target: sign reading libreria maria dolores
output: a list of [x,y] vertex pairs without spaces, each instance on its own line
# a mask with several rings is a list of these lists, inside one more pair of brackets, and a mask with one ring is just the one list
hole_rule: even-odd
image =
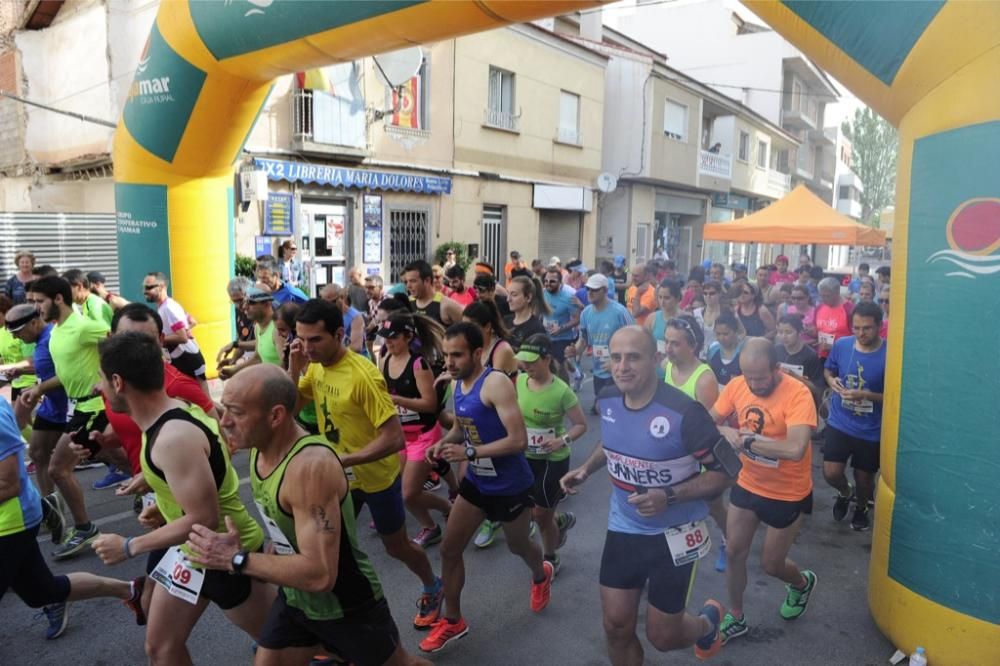
[[402,191],[429,194],[451,194],[451,178],[376,171],[303,163],[261,158],[256,158],[255,163],[265,170],[269,180],[312,183],[337,187],[377,190]]

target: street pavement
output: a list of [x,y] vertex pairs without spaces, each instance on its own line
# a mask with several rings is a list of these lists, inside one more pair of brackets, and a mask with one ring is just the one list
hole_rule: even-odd
[[[580,493],[560,506],[576,513],[578,520],[561,555],[563,568],[553,587],[550,606],[538,615],[529,609],[530,574],[522,562],[507,551],[501,533],[489,549],[467,548],[463,611],[471,629],[468,636],[430,658],[436,663],[479,666],[555,663],[590,665],[607,664],[597,583],[607,518],[610,484],[604,472],[590,478]],[[894,650],[875,626],[867,607],[867,581],[872,532],[858,533],[831,518],[832,493],[822,481],[820,448],[814,445],[815,513],[807,521],[790,555],[794,561],[817,572],[818,584],[807,613],[796,622],[784,622],[777,613],[785,592],[783,584],[763,574],[758,564],[763,530],[758,533],[749,564],[749,578],[745,609],[752,631],[723,649],[711,662],[723,666],[832,664],[850,666],[885,663]],[[41,666],[71,664],[100,666],[144,663],[144,629],[135,625],[131,614],[116,600],[90,600],[71,604],[68,630],[57,641],[44,640],[45,621],[10,592],[0,602],[0,664]],[[367,508],[359,518],[358,537],[376,567],[406,648],[415,653],[422,634],[411,627],[420,583],[402,564],[388,557],[369,522]],[[211,605],[187,642],[195,663],[225,666],[251,663],[251,639],[229,623],[218,609]],[[94,491],[91,484],[106,472],[103,468],[77,472],[91,515],[102,531],[134,536],[141,532],[131,508],[131,499],[116,497],[113,490]],[[712,526],[713,551],[700,562],[689,608],[696,611],[707,597],[726,601],[725,576],[713,569],[718,550],[718,531]],[[49,563],[55,573],[85,571],[128,579],[143,572],[144,557],[106,568],[91,551],[67,562]],[[648,664],[700,664],[691,650],[660,654],[645,641],[643,621],[639,624]],[[587,411],[589,432],[573,446],[573,465],[587,458],[598,438],[599,421]],[[251,507],[247,476],[248,456],[240,451],[233,460],[243,482],[240,492]],[[428,550],[435,570],[441,568],[437,545]],[[53,548],[48,536],[38,538],[45,555]],[[584,389],[584,403],[590,407],[590,387]],[[412,518],[407,525],[411,535],[416,531]]]

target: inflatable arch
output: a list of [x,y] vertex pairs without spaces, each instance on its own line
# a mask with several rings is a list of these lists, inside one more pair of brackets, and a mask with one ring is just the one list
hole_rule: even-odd
[[[880,486],[870,572],[869,603],[876,622],[894,644],[907,651],[923,644],[934,664],[1000,664],[1000,411],[997,406],[1000,354],[990,318],[1000,313],[1000,118],[1000,2],[858,2],[746,0],[747,6],[900,129],[891,327]],[[230,338],[229,305],[223,289],[232,267],[233,166],[274,79],[282,74],[600,4],[595,1],[484,0],[471,3],[410,0],[323,3],[273,0],[177,1],[163,2],[133,82],[115,140],[116,200],[122,282],[127,295],[150,269],[169,273],[175,294],[199,320],[198,336],[209,353]]]

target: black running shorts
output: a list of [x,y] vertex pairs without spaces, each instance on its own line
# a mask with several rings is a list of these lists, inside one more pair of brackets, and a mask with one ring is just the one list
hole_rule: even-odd
[[76,409],[63,428],[65,433],[73,433],[83,428],[88,432],[98,431],[103,433],[109,424],[105,411],[103,409],[98,412],[84,412]]
[[526,509],[530,509],[534,504],[530,496],[530,488],[520,493],[513,495],[483,495],[474,484],[466,478],[462,478],[459,487],[459,495],[467,501],[483,511],[486,515],[486,519],[496,522],[510,522],[514,520]]
[[33,430],[52,432],[57,432],[61,433],[65,431],[66,423],[58,423],[47,419],[37,414],[36,413],[32,426]]
[[570,458],[557,461],[551,461],[547,459],[537,459],[528,457],[527,460],[534,477],[534,483],[530,491],[531,498],[535,506],[548,509],[554,508],[563,497],[563,492],[560,485],[560,480],[569,470]]
[[827,424],[824,432],[825,441],[823,447],[823,453],[824,461],[846,464],[850,458],[853,468],[873,474],[880,469],[880,442],[864,440],[849,435]]
[[736,484],[730,489],[730,503],[739,508],[754,512],[762,523],[777,529],[783,529],[792,525],[798,518],[800,514],[812,514],[813,500],[812,492],[802,499],[797,501],[785,501],[768,498],[751,492]]
[[23,531],[0,537],[0,600],[8,589],[12,589],[26,604],[33,608],[66,601],[72,588],[66,575],[53,575],[46,562],[38,546],[37,537],[40,526],[36,525]]
[[695,565],[694,561],[679,567],[674,565],[664,534],[647,535],[622,533],[609,530],[606,535],[599,576],[600,586],[628,590],[642,589],[648,583],[648,601],[650,605],[667,614],[676,614],[684,611],[693,582]]
[[400,644],[399,633],[385,599],[378,600],[365,610],[356,612],[345,618],[329,620],[314,620],[307,617],[303,611],[288,604],[283,591],[279,588],[278,595],[271,607],[258,640],[259,646],[271,650],[278,650],[295,647],[310,647],[320,644],[328,651],[358,666],[380,666],[389,660]]

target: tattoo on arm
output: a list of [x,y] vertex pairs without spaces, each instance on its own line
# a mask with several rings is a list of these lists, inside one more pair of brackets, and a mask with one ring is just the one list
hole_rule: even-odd
[[312,512],[317,530],[321,532],[335,532],[337,528],[336,526],[330,523],[325,508],[319,505],[314,505],[312,508]]

